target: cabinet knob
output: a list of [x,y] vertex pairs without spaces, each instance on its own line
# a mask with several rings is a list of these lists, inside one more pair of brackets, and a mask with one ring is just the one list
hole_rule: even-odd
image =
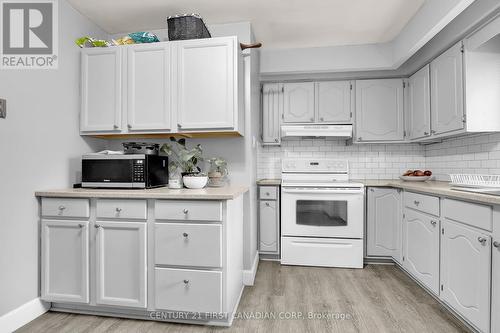
[[103,227],[101,225],[97,224],[95,224],[95,228],[97,229]]
[[435,134],[437,132],[434,130],[429,131],[432,133],[430,134]]
[[188,238],[189,234],[188,236],[188,233],[184,233],[182,234],[184,238]]
[[84,224],[80,224],[82,223],[78,224],[79,228],[83,228],[84,226]]
[[183,213],[186,214],[188,214],[189,210],[188,212],[188,209],[183,209]]
[[265,204],[268,208],[270,205],[267,201]]
[[434,226],[436,226],[437,222],[433,220],[432,219],[431,224]]
[[279,142],[279,139],[278,140],[277,138],[273,140],[277,143]]
[[362,141],[362,137],[358,137],[358,141]]
[[61,211],[62,211],[66,209],[66,207],[62,205],[57,208]]
[[113,129],[118,129],[119,126],[115,124],[114,126],[113,124]]
[[485,245],[485,244],[487,241],[488,240],[484,237],[478,237],[478,241],[483,245]]
[[127,125],[128,129],[131,129],[133,127],[131,126],[133,125],[129,124]]
[[500,248],[500,242],[496,241],[495,242],[494,240],[493,245],[495,248]]
[[117,207],[116,210],[117,213],[120,213],[122,210],[122,208]]
[[314,122],[314,118],[312,116],[310,119],[311,122]]
[[182,126],[179,122],[177,125],[178,128],[182,128]]
[[184,284],[187,284],[185,285],[189,284],[190,281],[188,279],[185,279],[183,280]]
[[424,135],[427,136],[429,135],[429,132],[424,132]]
[[324,118],[322,117],[321,116],[320,121],[324,121]]
[[414,204],[417,206],[419,206],[420,202],[416,200],[415,199]]

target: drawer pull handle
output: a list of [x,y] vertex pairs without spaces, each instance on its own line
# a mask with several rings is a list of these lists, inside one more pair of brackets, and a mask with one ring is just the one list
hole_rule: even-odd
[[95,228],[98,229],[102,227],[101,225],[97,224],[95,224]]
[[183,236],[184,238],[188,238],[189,234],[187,233],[183,233]]
[[264,204],[268,207],[270,207],[270,204],[267,202]]
[[420,203],[420,201],[415,200],[414,203],[417,207]]
[[187,284],[185,285],[189,284],[190,281],[186,279],[183,280],[184,284]]
[[478,241],[483,245],[485,245],[485,244],[487,240],[486,238],[482,237],[478,237]]
[[183,213],[186,214],[188,214],[189,210],[188,212],[188,209],[183,209]]
[[434,226],[436,226],[437,222],[433,220],[432,219],[431,224]]
[[496,241],[494,243],[493,241],[493,246],[496,248],[500,248],[500,242]]
[[78,224],[79,228],[83,228],[84,226],[84,224],[80,224],[82,223]]
[[116,210],[117,213],[120,213],[122,210],[122,208],[117,207]]
[[61,211],[62,211],[66,209],[66,207],[62,205],[57,208]]
[[266,196],[270,196],[270,192],[266,192],[266,194],[265,192]]

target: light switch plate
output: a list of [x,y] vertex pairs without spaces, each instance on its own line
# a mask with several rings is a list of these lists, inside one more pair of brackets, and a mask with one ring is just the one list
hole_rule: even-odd
[[0,118],[6,118],[6,100],[4,99],[0,99]]

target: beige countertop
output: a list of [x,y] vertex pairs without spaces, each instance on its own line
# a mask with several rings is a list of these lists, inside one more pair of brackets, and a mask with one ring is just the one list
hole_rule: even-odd
[[260,179],[258,180],[257,181],[257,185],[264,185],[277,186],[281,185],[281,179]]
[[447,197],[489,204],[500,205],[500,196],[475,193],[455,190],[451,188],[449,182],[437,181],[415,182],[410,182],[399,180],[352,180],[354,181],[363,183],[368,187],[392,187],[407,190]]
[[78,198],[124,198],[131,199],[135,198],[150,199],[183,199],[206,200],[229,200],[234,199],[248,191],[248,186],[224,186],[226,187],[215,188],[193,189],[170,189],[166,188],[142,189],[85,189],[81,188],[73,189],[61,189],[34,192],[37,197],[55,197]]

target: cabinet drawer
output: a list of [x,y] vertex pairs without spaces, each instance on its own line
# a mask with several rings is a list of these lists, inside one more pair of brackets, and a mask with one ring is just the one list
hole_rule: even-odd
[[42,198],[41,205],[42,203],[42,216],[47,217],[70,217],[89,218],[89,199],[59,198]]
[[176,223],[157,223],[155,229],[155,264],[183,266],[212,267],[222,267],[222,226],[219,224],[198,224]]
[[222,272],[218,271],[207,271],[165,268],[155,268],[155,297],[156,309],[193,312],[222,312]]
[[97,218],[109,218],[132,219],[147,219],[147,205],[146,200],[127,200],[105,199],[101,199],[97,201],[96,210]]
[[405,206],[419,211],[437,216],[439,216],[439,197],[430,196],[411,192],[404,192],[404,202]]
[[271,186],[260,186],[259,191],[259,197],[260,199],[271,200],[276,200],[277,198],[277,187]]
[[197,201],[177,200],[173,201],[159,200],[155,204],[155,218],[161,220],[181,220],[204,221],[222,221],[222,203],[219,201]]
[[445,199],[443,205],[443,217],[475,227],[490,231],[492,230],[493,211],[491,206],[483,205],[451,199]]

